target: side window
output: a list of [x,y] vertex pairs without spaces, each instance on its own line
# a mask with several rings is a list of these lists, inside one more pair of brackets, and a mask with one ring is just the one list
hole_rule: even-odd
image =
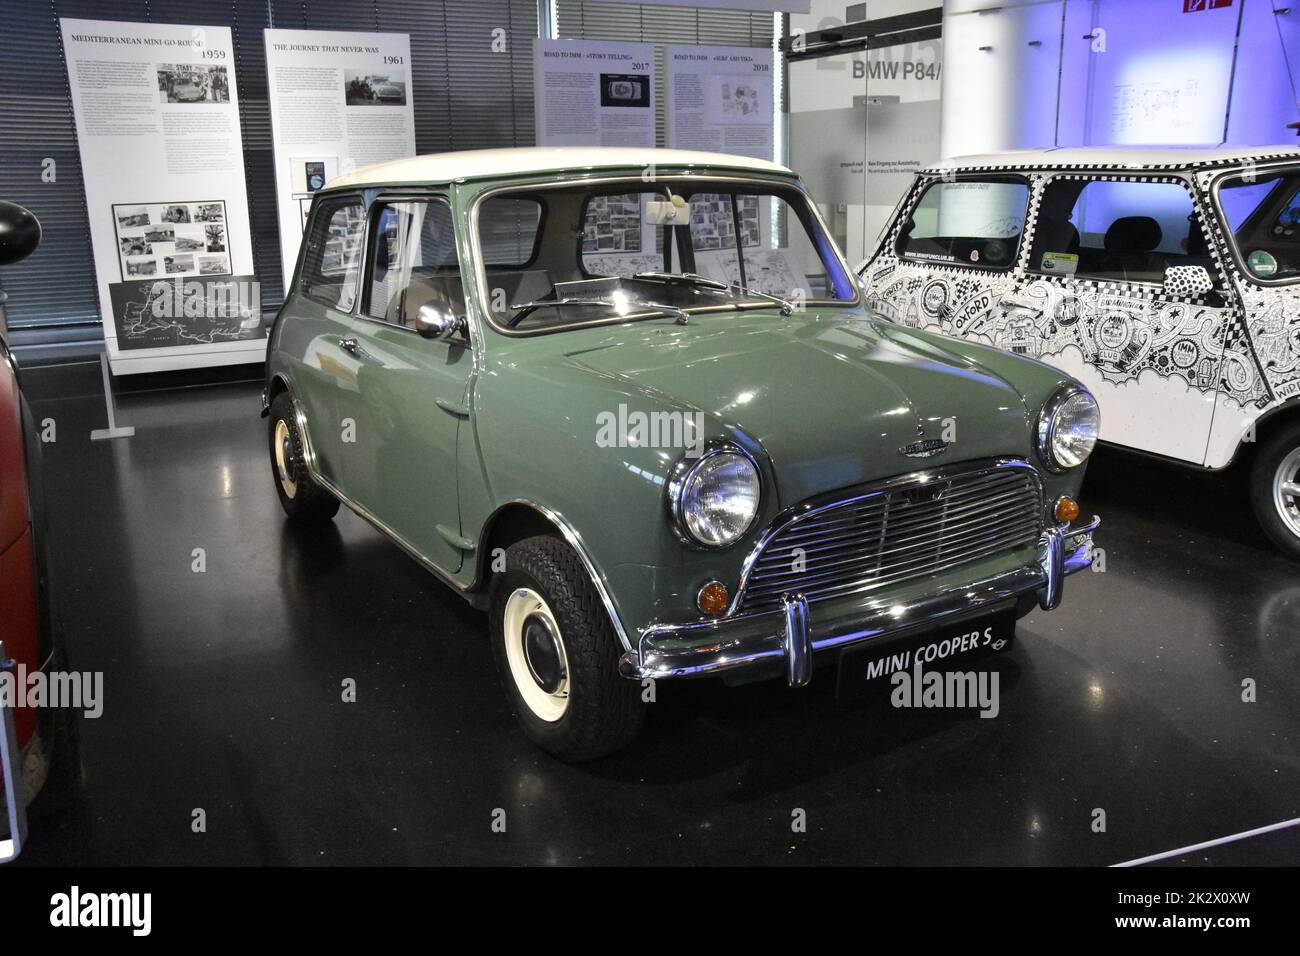
[[317,205],[308,231],[300,285],[302,294],[327,306],[350,313],[356,300],[364,223],[364,209],[360,200],[354,197],[343,197],[336,199],[324,199]]
[[1008,269],[1015,261],[1023,232],[1028,199],[1028,185],[1019,179],[992,179],[934,183],[927,188],[900,233],[898,253],[909,258],[993,269]]
[[1195,216],[1190,192],[1180,183],[1058,180],[1049,183],[1042,198],[1029,267],[1036,272],[1072,275],[1111,281],[1162,283],[1168,266],[1199,265],[1213,271],[1213,260]]
[[417,315],[422,306],[432,306],[440,312],[461,315],[466,311],[456,250],[455,234],[449,204],[440,200],[420,200],[378,204],[374,214],[369,286],[366,313],[369,317],[412,329]]

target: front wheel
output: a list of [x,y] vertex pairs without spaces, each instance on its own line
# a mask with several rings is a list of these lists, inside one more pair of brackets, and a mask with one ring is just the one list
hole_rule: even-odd
[[1257,517],[1263,529],[1276,546],[1293,559],[1300,560],[1300,422],[1293,422],[1274,435],[1261,447],[1252,467],[1251,478],[1251,499]]
[[562,760],[577,762],[594,759],[622,748],[635,739],[646,715],[638,684],[618,676],[618,660],[622,649],[609,617],[577,553],[561,539],[543,536],[526,539],[506,549],[505,571],[497,576],[492,585],[490,616],[494,651],[502,681],[523,731],[532,741]]

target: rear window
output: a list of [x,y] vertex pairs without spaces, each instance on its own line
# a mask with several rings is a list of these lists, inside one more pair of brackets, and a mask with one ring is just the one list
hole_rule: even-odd
[[1024,227],[1029,188],[1024,181],[1009,179],[989,179],[934,183],[926,189],[900,233],[898,252],[910,258],[990,269],[1009,268],[1015,261]]

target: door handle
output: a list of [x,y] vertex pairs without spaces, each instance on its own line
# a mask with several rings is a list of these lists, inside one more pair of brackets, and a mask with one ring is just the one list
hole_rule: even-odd
[[468,418],[470,413],[468,407],[442,398],[438,398],[434,401],[439,408],[455,417],[462,418]]
[[338,346],[345,351],[355,355],[359,354],[360,348],[357,338],[340,338],[338,341]]

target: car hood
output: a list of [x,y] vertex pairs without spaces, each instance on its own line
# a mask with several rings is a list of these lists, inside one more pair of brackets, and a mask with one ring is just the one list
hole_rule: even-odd
[[[770,460],[785,506],[820,493],[944,463],[996,456],[1029,456],[1030,428],[1038,407],[1001,374],[933,337],[859,315],[808,312],[791,318],[765,310],[693,316],[688,326],[652,321],[578,333],[565,347],[563,361],[631,397],[653,398],[655,405],[704,414],[708,438],[730,431],[760,444]],[[909,457],[901,450],[923,439],[948,439],[952,444],[932,458]]]

